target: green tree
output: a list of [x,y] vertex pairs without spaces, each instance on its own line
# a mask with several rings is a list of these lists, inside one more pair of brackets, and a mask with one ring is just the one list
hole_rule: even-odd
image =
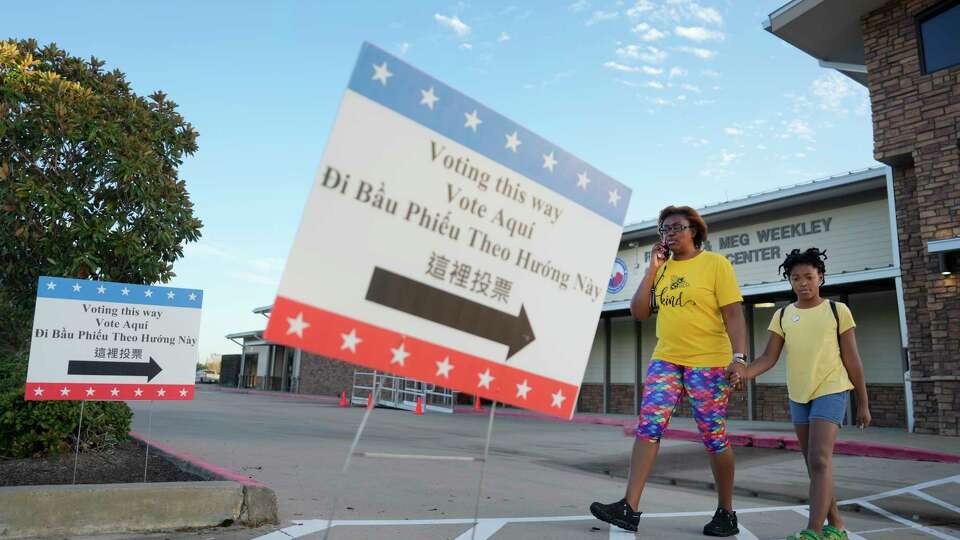
[[[143,98],[132,91],[122,71],[104,71],[102,60],[76,58],[52,44],[40,48],[35,40],[0,41],[0,322],[0,363],[23,364],[28,353],[38,277],[47,275],[138,283],[167,282],[173,275],[173,263],[182,256],[185,243],[199,239],[201,223],[195,216],[184,182],[177,175],[183,159],[197,150],[197,131],[176,112],[177,105],[159,91]],[[22,370],[9,367],[0,373],[19,373],[18,380],[0,381],[0,391],[18,385],[22,396]],[[30,402],[23,405],[23,411],[54,405]],[[6,436],[0,415],[0,451]]]

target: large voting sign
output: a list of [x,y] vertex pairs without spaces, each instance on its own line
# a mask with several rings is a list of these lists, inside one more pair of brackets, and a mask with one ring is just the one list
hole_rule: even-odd
[[193,400],[198,351],[197,344],[203,296],[202,290],[41,276],[39,280],[25,394],[26,400]]
[[498,113],[372,45],[364,44],[343,99],[284,271],[265,336],[267,340],[383,371],[565,418],[573,414],[619,240],[631,190],[580,159]]

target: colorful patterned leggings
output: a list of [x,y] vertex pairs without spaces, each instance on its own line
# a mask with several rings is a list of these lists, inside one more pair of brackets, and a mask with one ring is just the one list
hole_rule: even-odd
[[725,375],[725,368],[695,368],[683,366],[660,360],[652,360],[646,377],[636,437],[653,442],[658,442],[668,424],[674,408],[678,405],[685,389],[693,409],[695,420],[706,448],[711,453],[720,453],[729,447],[726,435],[727,407],[731,386]]

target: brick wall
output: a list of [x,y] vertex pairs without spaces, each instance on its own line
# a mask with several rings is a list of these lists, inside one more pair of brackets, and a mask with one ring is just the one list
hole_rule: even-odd
[[754,389],[754,419],[765,421],[776,421],[791,422],[791,417],[789,412],[788,397],[786,385],[757,384]]
[[577,412],[590,413],[598,413],[602,412],[603,402],[603,385],[594,383],[582,384],[577,406]]
[[304,351],[301,357],[299,385],[298,393],[334,396],[339,396],[344,390],[349,398],[353,384],[353,374],[356,366],[321,356],[311,354]]
[[618,414],[636,414],[639,407],[635,404],[634,395],[635,384],[611,384],[610,393],[608,397],[608,412]]
[[904,389],[903,385],[884,385],[874,384],[867,387],[873,426],[882,427],[906,427],[906,413]]
[[922,71],[915,17],[924,10],[937,4],[938,0],[900,0],[892,2],[868,15],[862,20],[866,62],[873,115],[875,158],[893,167],[903,282],[914,398],[915,431],[925,433],[958,436],[960,431],[960,293],[957,274],[947,277],[940,275],[936,256],[926,253],[927,241],[960,237],[960,65],[925,75]]

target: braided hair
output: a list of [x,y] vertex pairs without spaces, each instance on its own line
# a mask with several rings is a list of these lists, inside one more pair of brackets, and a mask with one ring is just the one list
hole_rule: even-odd
[[[782,271],[783,278],[789,281],[791,272],[794,267],[798,265],[809,265],[816,269],[821,276],[825,276],[825,265],[824,261],[827,259],[826,250],[821,250],[815,247],[811,247],[804,251],[797,249],[793,249],[786,257],[784,261],[779,267]],[[826,281],[823,277],[821,284]]]

